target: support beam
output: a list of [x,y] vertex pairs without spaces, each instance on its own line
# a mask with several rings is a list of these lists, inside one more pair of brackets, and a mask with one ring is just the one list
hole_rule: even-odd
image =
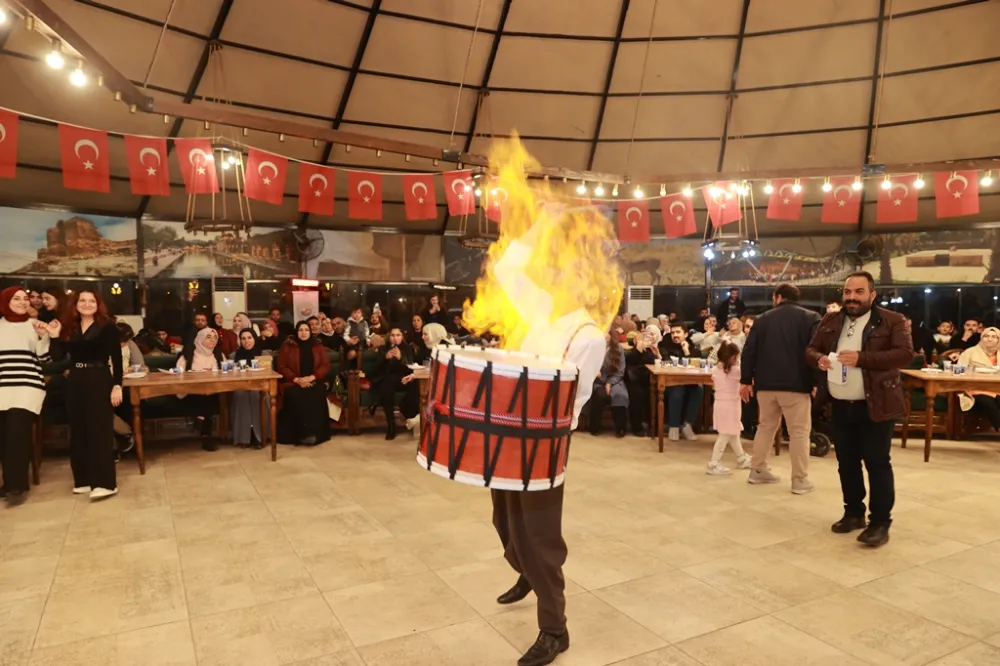
[[726,110],[721,138],[720,148],[716,171],[721,172],[723,168],[728,140],[729,129],[736,97],[738,73],[746,31],[746,27],[751,0],[743,0],[741,16],[732,70]]
[[627,16],[630,6],[630,0],[622,0],[618,23],[606,73],[604,85],[587,163],[587,169],[592,170],[594,162],[604,119],[606,107],[616,65],[617,57]]
[[[875,120],[879,91],[879,76],[881,61],[881,52],[883,40],[883,32],[886,15],[886,0],[880,0],[878,18],[876,26],[876,39],[873,62],[873,71],[871,79],[871,90],[864,158],[864,165],[871,164],[873,159],[872,148],[875,130]],[[862,233],[864,225],[865,201],[865,191],[861,191],[861,203],[859,211],[857,228],[858,234]]]

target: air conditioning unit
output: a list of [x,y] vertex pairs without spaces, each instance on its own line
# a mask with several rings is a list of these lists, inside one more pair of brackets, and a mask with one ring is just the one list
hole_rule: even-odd
[[230,326],[233,318],[238,312],[246,312],[247,308],[246,284],[244,278],[240,276],[217,276],[212,278],[213,298],[213,313],[221,313],[226,327]]
[[653,286],[628,286],[627,291],[626,303],[628,314],[637,314],[642,322],[654,316],[653,303]]

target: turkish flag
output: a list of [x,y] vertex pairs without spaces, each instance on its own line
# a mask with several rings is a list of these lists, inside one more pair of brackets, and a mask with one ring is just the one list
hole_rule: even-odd
[[797,193],[793,190],[797,179],[779,179],[772,182],[774,190],[770,195],[766,218],[776,220],[796,221],[800,220],[803,204],[803,192],[801,187]]
[[493,186],[483,192],[482,201],[482,205],[485,212],[485,216],[490,220],[498,224],[502,222],[502,215],[503,207],[508,198],[508,193],[503,187]]
[[891,180],[891,186],[887,189],[879,188],[876,212],[876,223],[881,224],[916,222],[918,215],[918,197],[919,191],[912,185],[918,176],[897,176]]
[[856,179],[849,177],[834,177],[829,180],[832,188],[829,192],[824,192],[821,214],[821,223],[850,224],[857,224],[860,218],[862,189],[855,190],[853,186]]
[[959,171],[957,172],[943,172],[934,174],[934,181],[936,208],[937,218],[946,218],[977,214],[981,211],[979,206],[978,177],[977,171]]
[[108,193],[110,189],[110,171],[108,141],[108,136],[106,132],[69,125],[60,124],[58,128],[64,187],[68,189]]
[[208,194],[217,192],[219,188],[214,157],[210,140],[195,138],[173,139],[180,164],[182,176],[188,194]]
[[149,196],[170,196],[169,172],[167,165],[167,144],[165,138],[147,137],[125,135],[124,139],[132,194],[136,195]]
[[663,216],[666,238],[679,238],[696,233],[696,225],[693,207],[691,199],[681,194],[672,194],[660,198],[661,212]]
[[19,115],[0,109],[0,178],[14,178],[16,174],[18,137],[18,131]]
[[[738,197],[730,188],[731,182],[718,182],[711,186],[702,187],[702,191],[705,203],[712,225],[717,227],[739,221],[741,217],[740,204]],[[710,191],[714,188],[718,188],[719,192],[715,195]]]
[[650,240],[650,218],[647,201],[643,198],[633,200],[625,200],[618,203],[618,234],[620,242],[644,242]]
[[299,170],[299,212],[330,216],[334,215],[334,193],[335,169],[311,163],[301,162]]
[[275,205],[281,205],[283,199],[288,167],[288,159],[282,156],[262,151],[254,148],[249,148],[245,171],[245,189],[247,198],[261,201]]
[[443,178],[449,214],[455,216],[475,214],[475,204],[474,187],[470,170],[461,171],[445,172]]
[[348,176],[348,189],[349,215],[350,219],[367,220],[382,220],[382,174],[356,171],[349,171]]
[[434,189],[433,174],[419,175],[402,175],[404,200],[407,220],[425,220],[437,218],[436,194]]

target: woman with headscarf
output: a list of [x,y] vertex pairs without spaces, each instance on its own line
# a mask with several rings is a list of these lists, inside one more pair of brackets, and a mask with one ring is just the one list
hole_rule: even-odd
[[455,341],[442,324],[432,323],[428,323],[422,329],[422,337],[424,345],[428,352],[427,358],[429,358],[434,347],[440,345],[456,344]]
[[277,352],[280,348],[283,341],[280,334],[278,325],[272,319],[267,319],[262,323],[261,332],[257,344],[261,351],[273,352]]
[[658,322],[647,325],[642,334],[634,338],[635,347],[626,353],[625,361],[629,395],[628,402],[632,433],[636,436],[641,436],[648,431],[651,416],[649,412],[649,399],[650,373],[645,366],[654,364],[661,356],[659,345],[662,339],[662,333]]
[[27,316],[30,305],[28,294],[20,287],[10,287],[0,292],[0,310],[4,316],[0,323],[0,462],[3,472],[3,483],[0,487],[0,494],[11,506],[24,503],[29,487],[28,470],[32,448],[31,433],[32,425],[40,412],[45,398],[45,387],[40,362],[47,357],[51,335],[58,337],[61,328],[57,319],[48,325]]
[[[232,395],[231,410],[233,443],[240,447],[261,448],[266,439],[267,423],[261,421],[261,411],[260,407],[261,393],[254,391],[234,391]],[[252,328],[246,328],[239,332],[239,347],[233,354],[233,360],[238,367],[251,368],[255,359],[266,367],[270,367],[271,360],[269,357],[261,358],[262,348],[258,337]],[[265,413],[269,414],[269,397],[265,393],[264,398],[266,404]]]
[[[224,357],[219,347],[219,335],[214,328],[206,327],[198,332],[192,343],[186,346],[176,361],[176,368],[190,372],[208,372],[220,369]],[[202,449],[213,452],[218,450],[219,444],[211,438],[212,428],[212,419],[218,412],[218,395],[187,395],[182,397],[194,412],[202,441]]]
[[601,421],[606,404],[610,402],[616,437],[621,438],[625,437],[629,396],[624,380],[625,368],[625,353],[617,338],[609,332],[606,336],[606,353],[600,372],[594,381],[593,390],[589,404],[589,417],[590,433],[595,436],[600,434]]
[[313,337],[308,321],[301,321],[296,324],[294,335],[288,338],[282,346],[277,359],[276,370],[284,379],[279,388],[278,420],[279,440],[299,445],[312,446],[326,441],[330,438],[329,414],[324,383],[330,372],[329,358],[321,342]]
[[413,351],[404,341],[402,331],[396,327],[389,331],[387,342],[378,350],[379,362],[371,381],[371,395],[372,401],[368,411],[372,416],[379,405],[383,407],[387,423],[386,440],[393,440],[396,436],[396,427],[394,413],[395,395],[397,391],[402,391],[404,395],[399,405],[400,412],[409,422],[419,414],[419,401],[418,384],[413,381],[412,371],[408,366],[413,363]]
[[[994,371],[998,370],[998,349],[1000,349],[1000,329],[993,327],[988,327],[983,330],[978,344],[963,351],[959,357],[958,364],[965,366],[973,373],[977,367]],[[991,424],[996,431],[1000,431],[1000,397],[996,392],[986,391],[970,391],[959,394],[959,400],[961,411],[976,411],[982,414]]]

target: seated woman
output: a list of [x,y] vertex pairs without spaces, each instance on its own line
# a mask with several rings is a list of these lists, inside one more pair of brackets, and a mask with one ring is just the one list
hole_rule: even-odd
[[442,324],[432,323],[428,323],[422,329],[422,337],[425,349],[427,350],[426,359],[430,359],[430,354],[434,347],[440,345],[455,345],[455,341]]
[[[993,327],[987,327],[982,333],[978,344],[963,351],[958,359],[958,364],[966,366],[973,372],[976,367],[998,370],[998,348],[1000,348],[1000,329]],[[1000,397],[996,392],[982,391],[970,391],[959,395],[959,402],[962,411],[976,411],[985,417],[991,424],[995,431],[1000,431]]]
[[[176,368],[187,371],[210,371],[219,369],[224,358],[219,348],[219,335],[214,328],[206,328],[199,331],[193,342],[185,348],[177,359]],[[218,395],[186,395],[181,397],[193,409],[202,439],[202,448],[207,451],[217,451],[219,447],[218,443],[210,438],[212,430],[212,417],[218,413]]]
[[262,323],[260,336],[258,340],[257,345],[263,353],[265,351],[275,353],[280,349],[282,342],[278,326],[272,319],[267,319]]
[[329,414],[324,383],[330,372],[330,364],[326,351],[321,342],[313,337],[308,322],[301,321],[296,324],[294,335],[285,341],[279,352],[275,369],[285,380],[279,387],[279,408],[278,421],[279,441],[290,442],[299,445],[312,446],[326,441],[330,438]]
[[626,430],[626,415],[629,404],[629,395],[624,380],[626,362],[624,349],[614,336],[608,333],[606,337],[607,346],[604,360],[600,372],[594,381],[593,390],[589,403],[589,428],[592,435],[600,434],[601,421],[606,404],[610,401],[616,437],[624,438]]
[[[129,395],[129,389],[124,386],[122,402],[114,408],[113,430],[116,436],[115,448],[116,456],[116,461],[123,455],[133,450],[135,445],[135,439],[131,425],[133,413]],[[148,372],[148,368],[145,364],[143,354],[134,339],[134,332],[131,326],[125,322],[121,321],[116,324],[118,330],[122,353],[123,367],[126,372],[133,372],[138,365],[138,371]]]
[[662,338],[662,334],[658,325],[649,325],[642,334],[634,337],[634,348],[626,353],[625,359],[629,396],[628,402],[632,433],[636,436],[643,436],[649,429],[651,417],[649,410],[650,372],[645,366],[655,364],[655,360],[662,359],[659,344]]
[[378,406],[383,406],[387,422],[386,440],[393,440],[396,436],[396,429],[394,417],[394,399],[396,391],[404,391],[404,396],[399,405],[400,412],[407,420],[408,427],[415,427],[414,422],[419,413],[419,401],[418,384],[413,381],[412,370],[407,366],[414,363],[412,349],[404,341],[402,331],[396,327],[389,331],[388,340],[378,351],[379,362],[371,382],[371,392],[372,402],[369,408],[369,414],[373,415]]
[[405,333],[406,343],[410,346],[414,353],[414,363],[421,364],[429,357],[429,351],[423,340],[423,335],[424,321],[420,314],[415,314],[412,318],[411,329]]
[[[266,438],[267,422],[262,422],[260,405],[261,393],[254,391],[236,391],[232,394],[231,411],[233,443],[242,448],[249,446],[254,449],[261,449]],[[251,366],[254,359],[270,368],[271,358],[267,357],[260,359],[263,350],[253,329],[247,328],[239,332],[240,346],[233,355],[233,360],[239,365]],[[270,398],[265,393],[265,414],[269,414]]]

